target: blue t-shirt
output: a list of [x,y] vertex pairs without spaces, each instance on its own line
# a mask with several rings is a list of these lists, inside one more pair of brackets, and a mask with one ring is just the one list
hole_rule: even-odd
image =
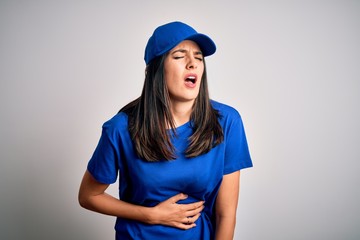
[[224,141],[205,154],[192,158],[186,158],[183,153],[187,147],[188,139],[193,132],[190,122],[176,128],[177,137],[172,140],[176,150],[177,159],[168,161],[150,162],[139,159],[136,155],[128,129],[128,116],[122,112],[117,114],[103,125],[102,135],[93,155],[88,164],[88,170],[96,180],[102,183],[110,184],[115,182],[119,172],[119,196],[121,200],[131,203],[144,206],[153,206],[179,193],[188,194],[188,198],[177,203],[188,203],[205,200],[205,207],[200,217],[196,222],[197,226],[188,230],[183,230],[172,227],[160,225],[151,225],[118,217],[115,226],[117,239],[125,240],[129,239],[184,240],[190,240],[199,239],[206,240],[214,238],[214,205],[218,191],[222,181],[223,175],[231,173],[247,167],[252,167],[252,163],[241,118],[238,112],[232,107],[213,101],[212,102],[213,107],[218,110],[221,116],[219,120],[224,132]]

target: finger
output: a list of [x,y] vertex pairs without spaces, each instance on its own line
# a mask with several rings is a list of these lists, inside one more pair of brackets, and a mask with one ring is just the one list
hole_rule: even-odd
[[188,210],[194,210],[200,208],[202,208],[204,205],[204,201],[198,201],[200,202],[196,202],[188,204],[183,204],[184,210],[190,211]]
[[188,225],[191,224],[195,223],[198,218],[200,217],[201,213],[199,213],[193,216],[184,218],[182,222],[183,223]]
[[196,224],[194,223],[192,224],[180,224],[175,227],[177,227],[181,229],[186,230],[196,227]]
[[181,200],[183,200],[187,198],[189,196],[183,193],[179,193],[179,194],[173,196],[168,199],[167,201],[170,201],[171,203],[175,203]]
[[186,217],[191,217],[196,215],[200,213],[201,213],[204,208],[204,206],[202,206],[196,209],[190,210],[188,210],[185,214]]
[[199,213],[197,214],[192,217],[190,217],[190,222],[193,222],[194,223],[200,218],[201,214],[202,213]]
[[178,228],[185,230],[195,227],[196,227],[196,224],[193,222],[186,223],[189,222],[187,221],[184,223],[177,223],[176,226]]
[[193,224],[197,225],[195,223],[199,218],[201,214],[199,213],[195,215],[196,216],[188,217],[183,219],[182,223],[186,225],[195,225]]

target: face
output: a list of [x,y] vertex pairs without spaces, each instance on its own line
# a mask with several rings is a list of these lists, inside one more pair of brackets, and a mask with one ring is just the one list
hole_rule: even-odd
[[172,103],[179,102],[184,102],[193,103],[198,95],[200,87],[202,76],[204,71],[204,67],[203,56],[199,47],[195,42],[189,40],[185,40],[169,51],[164,63],[164,67],[165,81],[168,88],[169,93]]

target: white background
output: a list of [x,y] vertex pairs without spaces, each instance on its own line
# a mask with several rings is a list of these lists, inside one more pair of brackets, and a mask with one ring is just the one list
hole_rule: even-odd
[[[317,240],[360,239],[360,146],[360,46],[360,0],[307,1],[114,1],[76,0],[58,1],[34,0],[30,1],[2,0],[0,4],[0,158],[0,239],[77,239],[114,239],[114,218],[84,210],[77,204],[77,191],[88,161],[99,139],[102,123],[111,117],[125,104],[139,95],[143,84],[145,64],[143,58],[145,45],[154,28],[169,21],[180,20],[211,36],[218,46],[217,53],[207,59],[211,98],[235,107],[242,115],[255,168],[242,171],[237,227],[235,239],[250,240]],[[116,194],[116,185],[109,192]]]

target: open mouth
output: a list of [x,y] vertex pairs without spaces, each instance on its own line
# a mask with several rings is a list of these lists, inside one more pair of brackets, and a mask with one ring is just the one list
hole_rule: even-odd
[[190,75],[186,77],[185,81],[189,83],[195,84],[197,80],[196,76],[194,75]]

